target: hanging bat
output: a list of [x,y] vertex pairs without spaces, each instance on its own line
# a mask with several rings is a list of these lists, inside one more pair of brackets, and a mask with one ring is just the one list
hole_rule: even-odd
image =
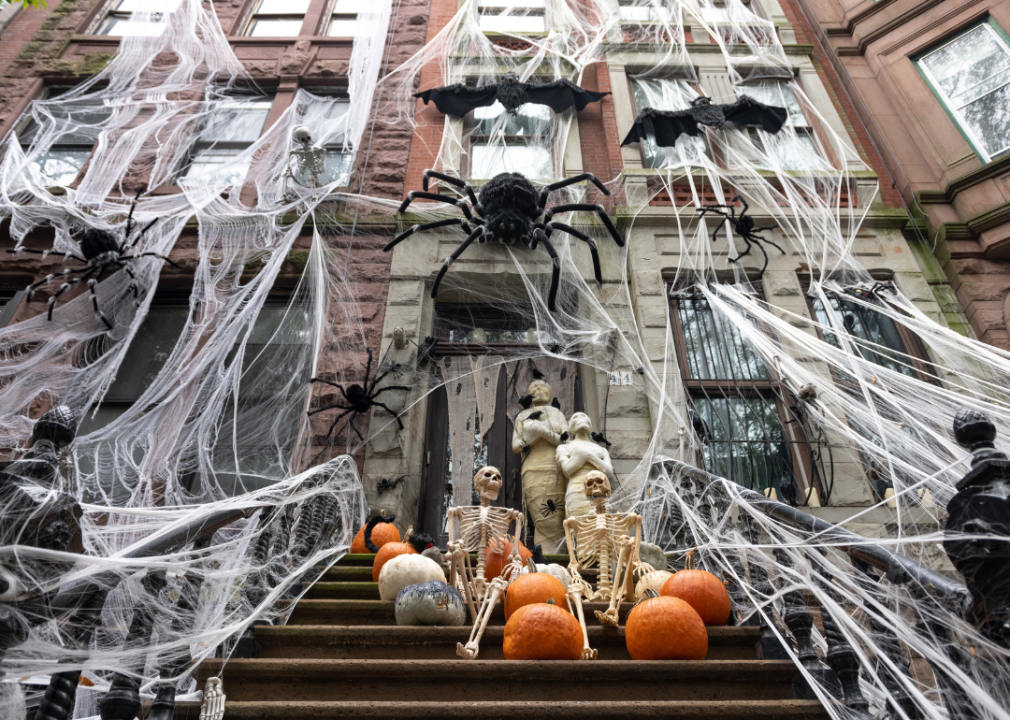
[[509,114],[515,115],[519,107],[528,103],[548,106],[556,113],[561,113],[573,106],[581,112],[589,103],[598,101],[610,93],[587,91],[566,79],[544,84],[522,82],[515,73],[508,72],[496,83],[474,87],[458,84],[432,89],[415,94],[427,104],[432,101],[438,110],[445,114],[462,117],[476,108],[491,106],[497,99]]
[[649,135],[653,136],[658,146],[671,148],[682,134],[697,136],[702,132],[700,124],[721,130],[726,122],[748,127],[759,127],[773,135],[782,128],[788,116],[785,108],[766,105],[746,95],[742,95],[736,102],[729,104],[712,104],[710,98],[700,97],[692,101],[689,110],[667,111],[648,108],[639,113],[631,130],[623,141],[622,146],[642,141]]

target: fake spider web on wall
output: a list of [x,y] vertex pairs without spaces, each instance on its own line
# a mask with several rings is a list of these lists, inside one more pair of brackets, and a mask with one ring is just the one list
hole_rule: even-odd
[[[559,243],[562,288],[557,312],[547,311],[547,258],[518,247],[481,248],[481,261],[446,274],[441,297],[481,302],[528,317],[532,341],[507,358],[577,360],[586,377],[625,373],[642,402],[625,410],[649,421],[652,434],[624,467],[612,507],[652,512],[646,539],[668,546],[649,500],[679,494],[673,477],[653,478],[652,495],[641,497],[655,460],[664,456],[693,461],[706,451],[688,414],[666,297],[690,292],[703,299],[722,335],[735,334],[779,379],[790,400],[812,384],[818,396],[802,405],[806,426],[828,438],[839,464],[876,466],[898,494],[894,537],[872,541],[918,560],[936,562],[937,522],[967,466],[947,427],[962,405],[984,410],[1005,438],[1010,428],[1010,356],[957,333],[920,308],[933,299],[922,283],[869,294],[876,280],[857,256],[876,190],[854,148],[797,83],[773,22],[738,1],[508,4],[464,2],[448,25],[417,56],[377,81],[384,44],[357,39],[351,65],[351,111],[337,117],[331,100],[300,91],[293,106],[256,141],[208,175],[175,178],[188,164],[191,133],[223,131],[238,90],[251,102],[258,97],[209,8],[186,0],[157,38],[127,37],[108,69],[66,94],[32,104],[35,132],[26,145],[10,137],[0,167],[0,208],[17,243],[41,226],[54,228],[53,254],[75,253],[86,226],[120,232],[134,192],[130,177],[150,173],[150,188],[178,181],[181,195],[142,194],[135,216],[142,225],[159,218],[137,245],[145,253],[184,250],[195,275],[176,341],[134,404],[102,425],[94,411],[113,386],[151,309],[162,261],[151,256],[134,264],[141,304],[126,294],[130,277],[114,272],[95,289],[113,330],[96,318],[87,293],[59,305],[50,323],[43,314],[1,330],[0,436],[12,447],[30,435],[29,409],[39,398],[65,403],[91,418],[75,447],[75,495],[86,501],[85,534],[96,557],[106,557],[208,503],[252,502],[245,491],[272,492],[309,485],[308,380],[332,369],[317,367],[320,346],[357,359],[365,336],[361,316],[352,314],[357,279],[349,265],[357,218],[371,214],[394,218],[396,202],[355,195],[282,186],[294,126],[308,124],[318,141],[341,134],[349,152],[359,151],[376,93],[382,98],[376,123],[416,122],[413,94],[426,68],[437,67],[435,85],[491,83],[508,70],[527,80],[580,80],[626,40],[649,52],[629,69],[637,104],[683,110],[701,87],[718,102],[730,103],[742,92],[790,111],[790,120],[778,135],[727,128],[680,139],[672,149],[645,148],[650,168],[606,181],[628,246],[620,250],[593,215],[575,213],[569,222],[598,240],[606,283],[596,289],[586,248],[573,240]],[[680,504],[708,566],[734,582],[747,611],[773,619],[789,591],[801,590],[833,610],[864,668],[863,689],[878,714],[893,695],[876,670],[886,653],[871,623],[897,628],[906,655],[946,668],[978,702],[983,717],[1007,718],[1006,674],[997,663],[969,675],[949,659],[948,648],[905,630],[911,609],[956,626],[963,647],[1004,660],[1005,652],[919,597],[897,590],[883,602],[843,563],[813,561],[799,546],[836,552],[817,536],[803,536],[760,514],[753,517],[763,539],[757,546],[728,523],[705,523],[702,502]],[[470,121],[447,119],[436,170],[475,179],[498,168],[521,171],[542,184],[565,176],[573,147],[573,113],[554,115],[528,105],[515,119],[494,107]],[[170,632],[148,650],[121,649],[122,634],[95,639],[87,660],[96,691],[81,690],[78,716],[91,711],[110,671],[136,666],[148,685],[160,671],[147,661],[161,649],[196,643],[206,655],[273,604],[284,588],[233,616],[223,588],[251,571],[247,551],[258,529],[252,521],[217,540],[221,565],[209,569],[212,597],[201,609],[204,631]],[[779,229],[771,236],[809,276],[809,293],[823,310],[816,322],[797,310],[759,300],[749,262],[733,262],[746,247],[735,235],[713,244],[714,219],[696,213],[706,203],[731,204],[737,193]],[[926,374],[876,362],[887,350],[850,331],[853,308],[870,311],[919,336],[931,360]],[[35,166],[69,132],[99,143],[77,188],[55,195]],[[5,678],[47,673],[72,664],[46,626],[4,661]],[[268,328],[256,327],[286,261],[299,251],[305,262],[298,286]],[[948,716],[929,670],[903,685],[919,715],[939,719]],[[353,470],[340,463],[340,528],[354,530],[362,512]],[[724,73],[698,72],[688,55],[686,26],[696,38],[706,33],[718,48]],[[105,625],[122,629],[128,609],[157,602],[133,580],[118,590]],[[740,566],[769,560],[773,545],[784,573],[776,591],[766,595]],[[376,412],[363,441],[343,433],[349,453],[383,442],[392,420]],[[427,243],[432,256],[463,241],[458,229],[405,241]],[[410,210],[422,223],[452,217],[456,210],[417,202]],[[406,413],[430,392],[427,372],[404,383],[416,389],[401,407]],[[618,438],[605,384],[595,399],[612,440]],[[233,177],[247,172],[258,205],[248,208]],[[692,201],[668,206],[657,231],[655,202],[681,193]],[[110,563],[125,576],[160,567],[157,562]],[[361,369],[351,361],[332,376],[345,385],[361,379]],[[392,7],[380,4],[362,19],[385,29]],[[552,202],[579,201],[579,186],[562,191]],[[312,222],[312,246],[298,246],[299,234]],[[323,240],[325,235],[351,237],[344,247]],[[257,466],[243,464],[250,447],[257,448]],[[846,710],[828,701],[831,717],[841,719]],[[737,500],[726,515],[752,512]],[[336,557],[306,557],[301,568]],[[663,263],[673,271],[663,281],[655,271]],[[711,144],[721,147],[722,163],[712,160]],[[807,135],[800,117],[822,131]],[[185,561],[209,573],[203,558]],[[117,508],[106,525],[95,518]]]

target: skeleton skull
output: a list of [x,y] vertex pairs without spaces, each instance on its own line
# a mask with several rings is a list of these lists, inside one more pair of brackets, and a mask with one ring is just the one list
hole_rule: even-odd
[[596,470],[588,472],[585,478],[585,489],[586,497],[590,499],[605,499],[609,497],[611,493],[611,489],[609,480],[603,472]]
[[473,478],[473,484],[474,488],[480,495],[482,499],[491,502],[497,501],[499,491],[502,486],[502,479],[501,472],[495,467],[491,466],[487,466],[480,469]]
[[304,126],[298,126],[293,130],[292,135],[293,138],[297,143],[305,145],[310,144],[312,140],[310,130]]

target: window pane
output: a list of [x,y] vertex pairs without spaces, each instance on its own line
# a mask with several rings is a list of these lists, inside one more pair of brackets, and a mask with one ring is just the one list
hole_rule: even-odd
[[173,12],[181,5],[181,0],[120,0],[114,7],[115,10],[121,12]]
[[290,15],[299,14],[304,15],[308,10],[310,4],[310,0],[262,0],[256,12],[258,14],[263,14]]
[[[671,111],[688,109],[691,101],[697,96],[686,80],[635,80],[632,84],[636,105],[639,111],[649,108]],[[707,155],[707,146],[703,137],[692,137],[683,133],[673,148],[659,147],[652,137],[646,137],[642,143],[645,167],[651,168],[674,167],[686,164],[700,164],[701,158]]]
[[343,152],[336,149],[327,149],[325,157],[325,169],[321,180],[327,184],[337,182],[341,185],[348,185],[351,167],[352,154]]
[[989,27],[983,24],[940,49],[922,58],[921,62],[926,66],[944,94],[958,107],[1008,80],[1007,73],[1010,68],[1010,60],[1006,49]]
[[778,488],[784,479],[791,483],[793,475],[791,456],[775,403],[772,399],[760,397],[697,397],[692,400],[696,411],[707,427],[709,434],[708,442],[703,447],[705,464],[709,472],[734,481],[748,488],[761,491],[769,487]]
[[526,104],[520,107],[515,115],[506,114],[503,106],[497,100],[493,105],[474,109],[474,135],[491,135],[497,125],[504,115],[504,125],[501,131],[506,135],[528,136],[545,134],[551,117],[551,110],[546,105]]
[[505,14],[501,15],[481,13],[479,23],[480,30],[484,32],[517,33],[541,33],[545,31],[545,23],[543,15]]
[[621,20],[636,22],[647,22],[670,21],[672,17],[672,12],[670,8],[663,6],[657,7],[650,4],[642,5],[621,5],[619,8],[619,16]]
[[251,162],[249,158],[241,162],[235,162],[235,156],[239,151],[210,151],[200,153],[193,159],[184,176],[187,180],[210,185],[216,185],[220,184],[232,186],[242,183],[249,168]]
[[337,16],[335,15],[331,21],[326,34],[331,37],[354,37],[358,34],[360,27],[356,18],[352,20],[349,16],[343,15]]
[[333,10],[334,15],[358,14],[364,12],[368,9],[368,0],[337,0]]
[[166,26],[165,22],[156,22],[135,20],[119,17],[110,17],[103,24],[97,34],[117,37],[140,36],[159,36],[163,33]]
[[[847,333],[853,337],[881,347],[854,344],[855,349],[863,358],[881,366],[912,377],[918,377],[914,368],[896,324],[891,318],[861,304],[844,299],[834,293],[827,293],[831,307],[840,318]],[[814,297],[812,303],[817,321],[826,327],[830,327],[830,321],[819,298]],[[824,331],[825,340],[836,347],[841,347],[837,335],[829,331]]]
[[299,35],[303,22],[302,18],[295,20],[254,20],[250,28],[249,35],[255,37],[294,37]]
[[746,342],[735,328],[726,322],[717,323],[706,299],[700,295],[685,295],[677,297],[677,306],[686,353],[686,359],[691,379],[768,380],[767,369],[762,359]]
[[272,100],[263,100],[238,103],[218,110],[213,114],[212,124],[204,128],[200,134],[200,141],[205,143],[228,142],[238,142],[251,144],[259,138],[264,126],[272,104]]
[[544,147],[520,145],[507,146],[499,145],[491,146],[474,144],[472,148],[472,163],[471,178],[490,178],[504,172],[518,172],[530,178],[548,179],[553,176],[550,151]]
[[1010,86],[1006,86],[970,104],[963,109],[965,122],[982,142],[986,153],[991,156],[999,155],[1010,146]]
[[72,183],[87,160],[91,153],[91,149],[61,149],[57,146],[52,146],[48,152],[41,153],[32,160],[32,164],[44,178],[48,186],[66,186]]
[[159,306],[154,304],[150,308],[147,316],[141,324],[120,366],[115,380],[105,398],[106,402],[135,402],[154,380],[171,354],[186,324],[189,313],[189,307],[184,305]]
[[739,94],[745,94],[767,105],[786,108],[788,115],[787,123],[795,127],[805,127],[809,125],[804,115],[801,107],[792,89],[786,82],[763,82],[739,88]]

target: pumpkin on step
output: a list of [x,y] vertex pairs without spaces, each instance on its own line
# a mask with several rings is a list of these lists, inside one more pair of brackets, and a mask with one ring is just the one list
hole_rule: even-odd
[[706,625],[717,626],[727,624],[731,613],[731,601],[726,587],[718,577],[704,570],[686,569],[676,573],[663,584],[659,595],[682,599],[694,608]]
[[628,652],[634,660],[704,660],[708,649],[708,637],[705,625],[696,611],[686,602],[675,597],[656,596],[654,590],[646,590],[648,597],[632,609],[625,624],[625,635]]
[[388,542],[383,545],[376,554],[373,562],[372,575],[373,582],[377,582],[381,571],[386,562],[400,555],[407,554],[417,554],[417,550],[410,544],[399,542]]
[[432,581],[426,583],[407,586],[397,594],[395,602],[395,617],[398,626],[418,626],[422,625],[459,626],[465,624],[466,610],[463,597],[459,590],[440,581]]
[[[394,518],[386,516],[380,514],[364,525],[355,536],[352,541],[350,552],[355,554],[376,553],[381,546],[388,542],[399,542],[401,537],[399,532],[393,523]],[[370,543],[374,549],[368,548]]]
[[580,624],[572,614],[552,603],[536,603],[521,607],[512,614],[505,626],[503,648],[504,655],[507,660],[577,660],[581,658],[583,649],[583,637]]
[[[488,545],[485,561],[485,579],[489,582],[500,575],[505,566],[509,563],[509,559],[513,549],[513,540],[502,541],[494,537]],[[532,556],[531,552],[518,540],[519,544],[519,556],[522,563]]]
[[445,574],[436,562],[426,557],[416,554],[403,554],[395,557],[386,562],[380,572],[377,580],[381,599],[385,601],[392,601],[404,587],[437,580],[444,583],[446,579]]
[[559,607],[567,607],[566,594],[566,589],[558,579],[546,573],[537,571],[537,567],[531,559],[527,559],[527,566],[528,572],[520,576],[510,584],[507,590],[504,605],[505,619],[509,620],[514,613],[521,608],[534,603],[545,603],[550,599]]

